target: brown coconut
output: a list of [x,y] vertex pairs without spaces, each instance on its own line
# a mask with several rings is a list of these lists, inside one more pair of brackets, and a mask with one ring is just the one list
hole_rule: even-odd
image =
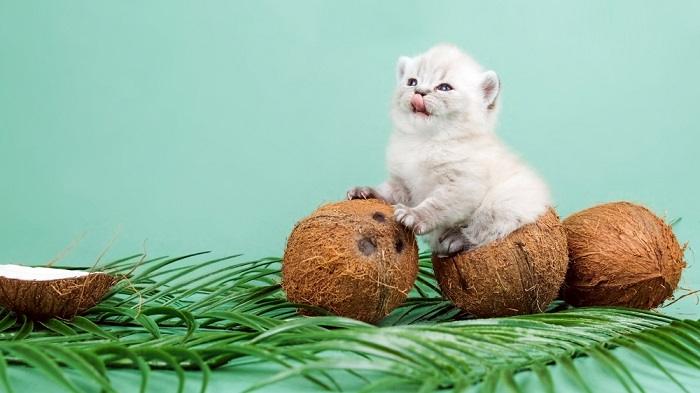
[[492,317],[543,312],[557,295],[565,276],[567,265],[567,249],[565,232],[554,209],[550,209],[535,222],[521,227],[504,238],[480,247],[459,253],[450,257],[433,256],[434,271],[443,294],[460,308],[477,317]]
[[120,278],[99,272],[95,272],[78,276],[58,279],[47,279],[39,280],[11,278],[0,276],[0,304],[4,307],[19,314],[23,314],[34,320],[42,320],[54,317],[65,319],[70,319],[96,305],[114,285],[118,282]]
[[289,237],[283,259],[282,274],[282,284],[288,300],[295,303],[317,306],[338,315],[373,323],[379,321],[405,300],[416,279],[418,268],[418,249],[414,235],[393,219],[393,207],[376,199],[344,201],[323,206],[297,224]]
[[670,226],[645,207],[627,202],[614,202],[596,206],[571,215],[564,222],[569,248],[570,263],[562,295],[568,303],[578,306],[621,306],[645,309],[656,307],[671,296],[678,284],[682,270],[686,266],[683,249],[674,235]]

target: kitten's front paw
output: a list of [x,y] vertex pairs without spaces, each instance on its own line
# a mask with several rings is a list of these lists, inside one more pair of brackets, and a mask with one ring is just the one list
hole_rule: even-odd
[[468,250],[473,247],[473,246],[464,235],[461,227],[449,229],[442,233],[438,239],[438,243],[434,252],[439,256],[444,257],[453,255],[462,251]]
[[377,192],[373,188],[369,187],[355,187],[350,189],[347,193],[347,200],[358,199],[380,199]]
[[409,229],[410,229],[417,235],[422,235],[428,232],[432,229],[427,221],[422,218],[416,211],[416,209],[408,207],[402,204],[396,204],[394,207],[394,216],[396,220]]

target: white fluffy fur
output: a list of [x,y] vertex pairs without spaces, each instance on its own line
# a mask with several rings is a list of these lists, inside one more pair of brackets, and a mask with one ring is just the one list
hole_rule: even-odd
[[[546,209],[550,202],[548,188],[539,176],[513,155],[494,133],[497,114],[500,83],[495,72],[485,70],[470,57],[452,45],[439,45],[414,58],[401,57],[397,63],[398,83],[392,103],[392,119],[395,126],[387,152],[389,179],[376,188],[356,187],[347,192],[349,198],[379,197],[395,205],[396,218],[419,235],[427,234],[433,251],[439,254],[447,254],[482,245],[505,236],[521,226],[535,221]],[[423,98],[429,116],[414,113],[411,100],[417,90],[426,94]],[[449,83],[454,90],[442,91],[435,88],[442,83]],[[417,78],[417,86],[408,86],[408,78]]]

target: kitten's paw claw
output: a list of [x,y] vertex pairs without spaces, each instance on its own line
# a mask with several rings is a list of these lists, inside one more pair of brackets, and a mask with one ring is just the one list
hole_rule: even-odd
[[413,230],[416,235],[423,235],[429,232],[429,226],[424,222],[419,222],[421,223],[414,224]]
[[403,204],[398,204],[394,206],[394,216],[397,221],[404,225],[408,227],[412,227],[415,217],[411,213],[411,209]]
[[394,206],[394,216],[396,220],[409,229],[410,229],[417,235],[423,235],[429,231],[429,225],[417,215],[414,209],[406,206],[402,204],[398,204]]
[[377,198],[377,193],[373,188],[369,187],[354,187],[347,192],[347,200],[358,199],[366,199]]

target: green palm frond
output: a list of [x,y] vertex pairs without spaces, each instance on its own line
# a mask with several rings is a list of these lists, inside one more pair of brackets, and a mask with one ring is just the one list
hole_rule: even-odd
[[514,375],[527,370],[535,373],[543,391],[556,391],[551,374],[552,366],[559,365],[584,391],[590,390],[574,359],[584,356],[607,368],[629,392],[644,390],[615,348],[624,348],[660,371],[682,389],[686,389],[663,365],[662,359],[671,359],[693,369],[700,369],[700,322],[679,319],[657,313],[615,308],[572,309],[558,302],[547,313],[506,318],[470,319],[442,298],[433,276],[428,254],[421,254],[419,279],[408,300],[377,326],[335,316],[299,317],[296,310],[303,306],[286,302],[279,286],[280,258],[267,258],[237,263],[237,255],[194,263],[189,261],[202,254],[179,257],[142,260],[139,254],[103,265],[100,270],[127,275],[101,304],[71,321],[51,320],[36,323],[6,311],[0,312],[0,387],[10,392],[12,384],[7,372],[8,365],[19,364],[37,368],[66,391],[78,391],[74,379],[67,377],[66,368],[106,392],[114,391],[107,370],[121,368],[137,369],[141,376],[141,391],[146,391],[152,370],[173,370],[180,381],[178,391],[183,391],[187,370],[196,370],[203,376],[201,391],[205,391],[212,370],[224,366],[236,368],[260,362],[277,365],[280,372],[250,389],[280,382],[291,377],[301,377],[326,390],[342,390],[337,373],[346,373],[364,384],[366,392],[388,386],[407,385],[424,392],[448,388],[457,391],[480,383],[481,391],[492,392],[502,387],[520,391]]

